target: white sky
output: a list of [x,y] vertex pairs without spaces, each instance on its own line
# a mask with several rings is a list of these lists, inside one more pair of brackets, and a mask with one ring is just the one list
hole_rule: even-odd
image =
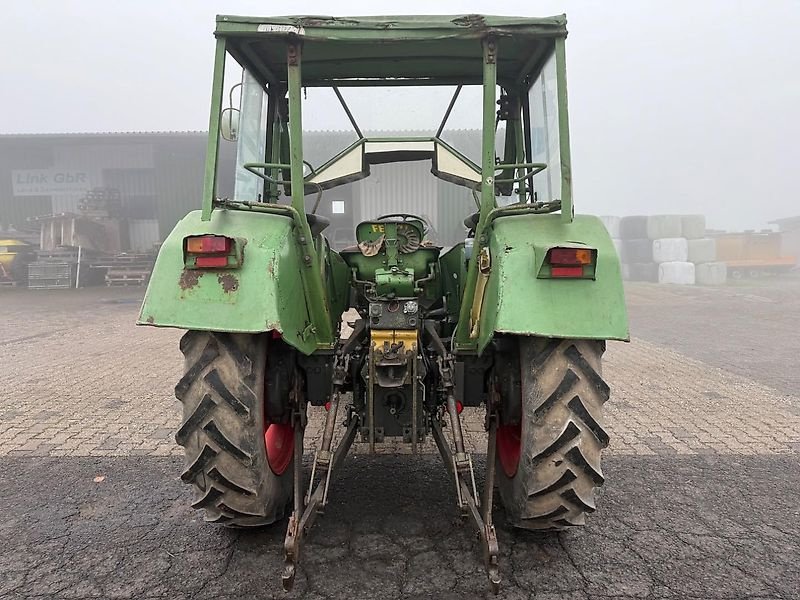
[[[797,177],[800,145],[800,0],[595,1],[427,1],[285,2],[293,14],[426,14],[491,13],[544,16],[566,12],[569,20],[568,65],[575,199],[578,212],[616,214],[705,212],[711,226],[732,229],[763,227],[769,219],[800,214]],[[207,128],[215,13],[265,15],[282,9],[263,1],[85,0],[6,0],[0,27],[0,88],[2,95],[0,133],[171,130],[201,130]]]

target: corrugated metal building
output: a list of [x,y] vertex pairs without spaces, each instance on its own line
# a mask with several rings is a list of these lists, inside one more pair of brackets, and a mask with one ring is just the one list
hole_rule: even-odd
[[[0,231],[12,226],[18,229],[32,228],[28,218],[46,215],[77,212],[78,201],[92,188],[112,188],[120,191],[131,251],[147,251],[164,239],[180,218],[201,205],[206,138],[206,132],[155,132],[151,133],[0,134]],[[408,212],[420,214],[429,220],[441,243],[449,245],[463,238],[463,217],[475,210],[471,191],[435,179],[430,173],[430,163],[417,162],[373,167],[371,176],[365,180],[326,192],[319,211],[333,220],[328,236],[343,243],[352,239],[352,228],[360,220],[391,212]],[[319,166],[355,140],[353,132],[319,131],[304,134],[306,158],[315,166]],[[221,143],[218,190],[219,196],[229,196],[233,193],[235,144]],[[446,131],[446,140],[474,161],[480,154],[480,139],[478,131]],[[369,132],[373,135],[427,135],[420,132]],[[337,199],[344,212],[335,212],[332,208]]]

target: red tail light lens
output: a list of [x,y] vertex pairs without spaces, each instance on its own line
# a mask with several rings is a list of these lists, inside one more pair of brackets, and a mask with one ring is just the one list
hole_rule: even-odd
[[227,253],[231,250],[232,243],[232,239],[222,236],[207,235],[205,236],[195,236],[186,238],[186,246],[187,252],[194,254],[210,254]]
[[198,256],[195,261],[195,266],[199,268],[205,268],[224,267],[228,266],[228,258],[225,254],[221,256]]
[[555,278],[560,277],[575,278],[579,278],[583,277],[583,266],[573,267],[560,267],[552,266],[551,269],[551,276]]

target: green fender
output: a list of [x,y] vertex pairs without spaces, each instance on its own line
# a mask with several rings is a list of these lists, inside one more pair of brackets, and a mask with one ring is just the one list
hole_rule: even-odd
[[[528,214],[497,217],[492,224],[489,236],[491,267],[482,306],[478,336],[478,351],[482,352],[496,332],[562,338],[579,338],[629,341],[629,332],[619,258],[610,237],[599,218],[586,215],[576,215],[573,221],[565,223],[558,214]],[[594,279],[553,279],[538,277],[549,247],[585,245],[598,251]]]
[[[317,340],[310,320],[308,304],[301,277],[302,260],[293,236],[293,222],[290,216],[231,210],[214,210],[210,221],[201,221],[201,211],[193,211],[179,222],[161,246],[144,299],[137,324],[185,329],[253,333],[277,330],[289,344],[308,355],[319,347],[329,345],[333,341]],[[184,269],[184,237],[204,234],[217,234],[235,238],[243,245],[243,260],[240,267],[232,269]],[[329,293],[335,297],[333,314],[344,304],[339,297],[346,297],[346,268],[341,258],[323,245],[325,256],[321,264]],[[339,311],[333,319],[337,332]]]

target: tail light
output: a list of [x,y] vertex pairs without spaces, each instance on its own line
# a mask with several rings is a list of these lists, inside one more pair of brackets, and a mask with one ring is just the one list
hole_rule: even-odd
[[[587,248],[555,247],[548,250],[544,266],[549,267],[549,278],[594,278],[597,253],[596,249]],[[541,276],[548,277],[547,272],[543,268]]]
[[194,254],[228,254],[232,245],[232,239],[222,236],[207,235],[203,236],[186,237],[186,246],[187,252]]
[[235,239],[224,236],[214,235],[203,235],[186,237],[184,241],[185,267],[190,268],[235,268],[241,265],[241,257],[237,249],[237,244]]

